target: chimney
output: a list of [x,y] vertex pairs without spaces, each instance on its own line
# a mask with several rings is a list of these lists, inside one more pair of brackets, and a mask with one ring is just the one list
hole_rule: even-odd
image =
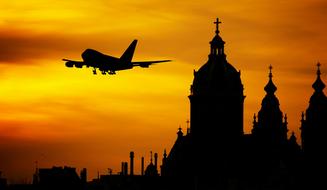
[[83,168],[80,173],[80,177],[81,181],[83,184],[84,186],[87,182],[87,169],[85,168]]
[[124,175],[128,175],[128,162],[124,162]]
[[130,153],[130,176],[133,176],[134,174],[134,153],[132,150]]
[[154,160],[154,165],[157,171],[157,167],[158,155],[156,152],[154,155],[155,162]]
[[124,175],[124,162],[122,162],[121,165],[121,175]]
[[142,157],[141,160],[141,174],[143,177],[144,173],[144,157]]

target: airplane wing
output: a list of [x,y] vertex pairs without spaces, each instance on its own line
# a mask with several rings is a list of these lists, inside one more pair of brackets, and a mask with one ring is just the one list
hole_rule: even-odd
[[168,62],[172,61],[170,60],[159,60],[157,61],[144,61],[136,62],[132,62],[133,66],[138,66],[146,68],[150,66],[149,65],[157,63]]
[[76,61],[67,59],[63,59],[61,60],[66,61],[65,65],[67,66],[65,67],[71,67],[75,66],[77,68],[82,68],[84,64],[85,66],[86,64],[82,61]]

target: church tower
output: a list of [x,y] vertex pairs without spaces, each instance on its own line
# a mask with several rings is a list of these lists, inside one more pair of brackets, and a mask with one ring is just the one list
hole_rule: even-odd
[[264,88],[266,94],[262,101],[262,106],[258,114],[258,122],[256,122],[254,127],[252,131],[255,138],[260,141],[266,145],[270,145],[275,147],[279,147],[281,145],[285,145],[287,142],[287,115],[284,116],[284,123],[283,120],[283,115],[279,107],[279,102],[278,98],[274,94],[277,89],[275,85],[272,80],[272,66],[270,66],[269,69],[270,70],[269,75],[269,80],[267,84]]
[[305,118],[303,113],[302,116],[302,121],[301,119],[302,124],[301,131],[302,141],[302,145],[305,155],[314,158],[322,158],[322,155],[325,159],[327,143],[326,137],[327,133],[327,98],[323,91],[325,85],[321,79],[320,62],[317,65],[317,77],[315,81],[312,85],[314,92],[309,101],[309,106],[306,111]]
[[210,43],[210,53],[208,57],[208,61],[197,71],[194,71],[194,78],[193,83],[191,86],[191,95],[189,96],[191,109],[191,126],[190,133],[195,143],[200,146],[204,147],[204,146],[212,148],[211,150],[216,150],[222,146],[239,140],[243,134],[243,101],[244,103],[243,86],[240,77],[240,73],[233,66],[227,62],[224,47],[225,43],[219,34],[219,24],[221,23],[218,18],[215,22],[216,26],[215,35]]

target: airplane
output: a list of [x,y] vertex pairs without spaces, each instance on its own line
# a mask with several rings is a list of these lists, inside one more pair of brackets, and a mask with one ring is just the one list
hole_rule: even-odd
[[97,75],[97,68],[98,68],[104,76],[107,72],[110,75],[116,74],[116,71],[123,70],[131,69],[135,66],[139,66],[143,68],[147,68],[152,64],[172,61],[170,60],[147,61],[144,61],[132,62],[133,55],[136,47],[137,41],[138,40],[134,40],[125,51],[121,57],[119,58],[107,55],[104,54],[92,49],[86,49],[81,55],[83,61],[76,61],[67,59],[63,59],[61,60],[66,61],[65,65],[67,66],[65,67],[72,67],[81,68],[85,65],[87,67],[93,67],[93,74]]

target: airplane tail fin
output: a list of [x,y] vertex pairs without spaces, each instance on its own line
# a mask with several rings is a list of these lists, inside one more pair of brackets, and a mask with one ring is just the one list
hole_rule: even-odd
[[132,61],[133,56],[135,48],[136,48],[137,40],[134,40],[129,46],[120,58],[120,60],[125,61],[123,62],[128,62],[128,63]]

